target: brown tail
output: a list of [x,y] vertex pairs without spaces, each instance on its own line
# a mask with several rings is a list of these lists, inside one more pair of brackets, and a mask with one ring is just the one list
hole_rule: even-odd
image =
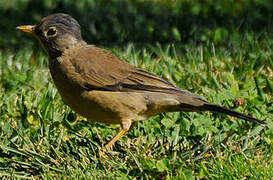
[[265,124],[265,121],[262,121],[252,117],[252,116],[247,115],[240,113],[236,111],[231,110],[221,106],[214,104],[203,104],[205,105],[201,108],[204,110],[206,110],[218,113],[228,114],[228,115],[240,118],[250,122],[253,122],[259,124]]

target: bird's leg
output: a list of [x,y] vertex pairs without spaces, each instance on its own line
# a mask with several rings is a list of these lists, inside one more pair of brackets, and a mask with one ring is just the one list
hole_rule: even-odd
[[130,130],[131,124],[131,122],[127,122],[129,123],[124,124],[126,123],[121,124],[121,128],[122,128],[117,135],[102,148],[99,153],[100,157],[107,158],[104,153],[112,147],[116,141],[122,137],[126,132]]

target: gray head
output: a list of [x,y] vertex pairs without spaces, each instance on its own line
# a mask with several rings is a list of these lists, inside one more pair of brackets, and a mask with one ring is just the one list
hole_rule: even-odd
[[69,48],[82,40],[80,26],[76,20],[69,15],[61,13],[56,13],[58,14],[53,14],[48,16],[44,18],[36,25],[19,26],[17,29],[21,30],[21,31],[35,35],[41,42],[50,56],[57,56],[61,55],[64,50]]

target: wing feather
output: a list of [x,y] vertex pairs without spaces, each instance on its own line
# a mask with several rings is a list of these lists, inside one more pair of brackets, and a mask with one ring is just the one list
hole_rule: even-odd
[[181,93],[195,98],[202,99],[201,97],[195,95],[183,90],[178,89],[175,85],[154,74],[133,66],[124,61],[120,60],[119,58],[112,54],[106,51],[101,49],[94,46],[89,46],[81,51],[76,57],[71,59],[72,64],[83,80],[81,83],[83,87],[87,90],[120,91],[146,91],[181,94]]

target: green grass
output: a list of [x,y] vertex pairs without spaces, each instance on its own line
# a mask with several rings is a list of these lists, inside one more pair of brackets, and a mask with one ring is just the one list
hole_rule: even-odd
[[84,121],[63,104],[60,96],[54,86],[47,67],[47,57],[41,52],[35,53],[30,49],[26,48],[15,53],[7,52],[0,53],[0,176],[7,178],[38,178],[53,179],[62,177],[72,179],[97,178],[124,179],[190,179],[271,179],[273,175],[273,130],[273,52],[273,40],[267,33],[256,39],[254,35],[245,34],[241,39],[224,46],[211,44],[203,45],[190,44],[184,45],[169,45],[163,48],[159,45],[137,48],[132,44],[122,48],[108,49],[118,56],[132,64],[157,74],[185,89],[205,97],[208,101],[226,106],[267,121],[268,125],[264,127],[224,115],[208,113],[187,113],[183,112],[171,113],[164,113],[137,124],[131,131],[115,144],[114,150],[109,152],[109,160],[101,159],[98,155],[99,148],[112,138],[118,130],[118,126]]

